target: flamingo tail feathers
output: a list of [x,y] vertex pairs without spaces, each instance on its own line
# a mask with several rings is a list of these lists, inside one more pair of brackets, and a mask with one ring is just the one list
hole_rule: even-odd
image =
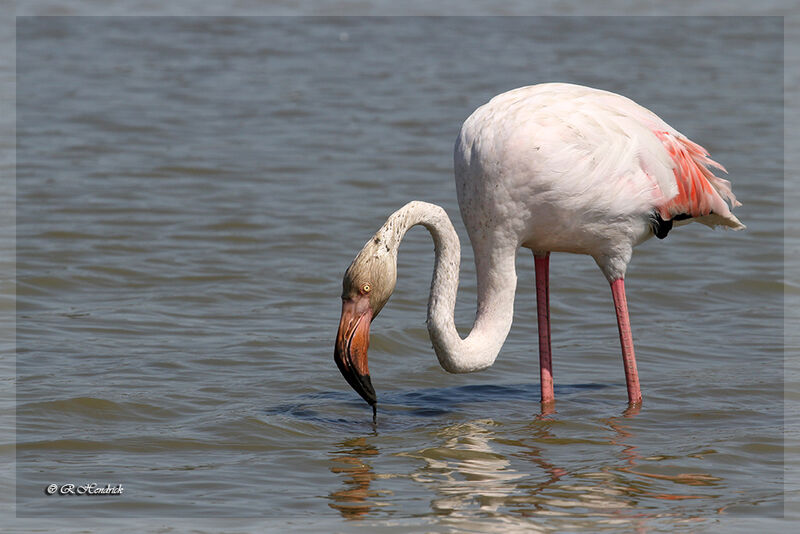
[[693,221],[699,222],[712,227],[720,225],[738,230],[746,228],[731,211],[729,206],[736,207],[742,204],[736,200],[729,181],[714,175],[711,168],[715,168],[727,172],[723,166],[709,157],[708,152],[701,146],[676,132],[656,131],[656,135],[667,150],[674,163],[674,174],[678,189],[678,193],[658,208],[659,214],[663,220],[675,220],[676,225],[684,224]]

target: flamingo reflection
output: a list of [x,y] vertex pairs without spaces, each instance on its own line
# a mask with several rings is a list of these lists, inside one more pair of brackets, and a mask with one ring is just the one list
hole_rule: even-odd
[[[659,481],[667,481],[678,484],[694,486],[716,486],[721,479],[706,473],[683,473],[672,474],[645,472],[649,463],[664,461],[666,457],[652,456],[644,457],[638,450],[637,446],[629,444],[636,437],[625,420],[630,419],[639,414],[640,407],[634,406],[623,412],[622,417],[612,417],[604,421],[613,433],[609,443],[621,449],[617,456],[626,464],[612,470],[634,476],[622,479],[618,476],[611,477],[617,484],[628,488],[628,491],[639,499],[648,498],[673,501],[707,499],[708,495],[666,491],[653,491],[653,485]],[[685,520],[695,522],[706,521],[699,513],[689,515]],[[647,531],[641,519],[637,525],[642,532]],[[612,468],[605,471],[611,476]]]
[[337,446],[342,450],[336,451],[333,460],[338,466],[331,468],[332,473],[345,475],[344,484],[345,488],[331,493],[329,506],[337,510],[347,519],[361,519],[364,515],[368,514],[374,505],[373,499],[380,494],[376,491],[370,490],[370,484],[376,477],[370,464],[364,460],[368,458],[377,456],[380,452],[363,437],[359,437],[344,441]]
[[[387,472],[388,451],[378,451],[371,436],[350,439],[339,443],[334,451],[332,472],[341,476],[343,487],[329,494],[329,505],[347,519],[361,519],[381,508],[388,513],[398,505],[407,510],[426,502],[439,524],[452,526],[456,530],[488,532],[534,532],[538,530],[577,530],[646,532],[653,520],[670,514],[657,502],[670,501],[698,502],[697,512],[684,507],[672,517],[677,522],[703,521],[707,511],[708,492],[674,491],[675,487],[718,487],[720,479],[707,473],[691,472],[661,462],[669,458],[643,453],[633,423],[638,411],[636,407],[617,416],[603,419],[558,418],[546,415],[517,423],[480,419],[446,425],[421,437],[426,444],[424,448],[395,449],[390,453],[394,466],[405,457],[409,461],[395,473]],[[405,479],[415,487],[411,493],[426,495],[424,502],[407,502],[387,489],[381,490],[375,485],[381,479],[391,479],[401,488]],[[649,501],[652,511],[641,504]]]

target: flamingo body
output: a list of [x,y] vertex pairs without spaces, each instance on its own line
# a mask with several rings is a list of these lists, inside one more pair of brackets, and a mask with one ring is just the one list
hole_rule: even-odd
[[738,205],[727,181],[713,175],[707,166],[717,166],[704,151],[651,112],[621,95],[571,84],[551,83],[520,88],[501,94],[475,111],[464,123],[455,144],[455,173],[460,210],[476,255],[490,255],[499,241],[508,240],[537,252],[568,252],[592,255],[610,280],[622,277],[634,246],[654,235],[652,222],[656,214],[666,221],[685,214],[708,224],[743,227],[727,206],[725,198]]
[[475,322],[468,336],[462,339],[455,328],[454,315],[460,260],[460,241],[443,208],[414,200],[393,214],[366,244],[345,273],[343,284],[343,308],[334,356],[345,378],[374,408],[376,399],[369,375],[366,356],[369,325],[392,294],[396,278],[396,255],[401,240],[409,228],[420,223],[430,231],[435,244],[436,260],[429,301],[427,323],[434,349],[442,367],[449,372],[472,372],[492,365],[511,327],[516,284],[515,257],[520,246],[533,250],[535,263],[542,402],[554,401],[549,316],[549,256],[552,251],[592,255],[610,283],[620,337],[629,402],[640,403],[641,397],[623,279],[634,246],[655,235],[662,239],[676,225],[693,221],[739,229],[745,228],[728,207],[738,205],[728,181],[713,175],[712,168],[724,169],[697,145],[648,110],[621,95],[571,84],[549,83],[516,89],[502,94],[476,110],[462,125],[454,149],[455,179],[460,210],[474,250],[478,289],[478,304]]

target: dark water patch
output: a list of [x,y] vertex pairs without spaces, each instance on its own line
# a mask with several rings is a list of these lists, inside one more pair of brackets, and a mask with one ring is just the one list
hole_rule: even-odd
[[226,452],[233,451],[270,452],[275,451],[275,444],[271,441],[216,440],[212,441],[195,437],[181,437],[166,438],[161,435],[148,435],[144,434],[133,438],[127,438],[103,440],[68,439],[25,441],[19,441],[17,447],[21,453],[47,450],[74,453],[81,453],[95,451],[101,453],[112,451],[130,453],[166,453],[171,454],[183,451],[189,452],[214,451]]
[[222,175],[226,173],[224,169],[213,167],[185,166],[170,165],[168,166],[161,166],[153,168],[151,171],[153,177],[164,176],[176,176],[183,177],[193,175],[198,175],[202,176],[209,175]]
[[78,397],[69,399],[41,402],[29,402],[18,405],[18,412],[23,416],[28,415],[37,417],[72,418],[100,421],[154,421],[170,419],[177,415],[171,410],[151,404],[128,402],[117,402],[105,399],[88,397]]
[[[413,428],[436,420],[445,421],[475,416],[476,412],[491,413],[493,417],[503,418],[515,413],[521,409],[533,419],[541,412],[538,384],[500,385],[474,384],[464,386],[391,391],[380,394],[377,407],[378,429]],[[337,392],[332,391],[300,396],[296,402],[282,404],[266,410],[267,415],[278,415],[323,426],[331,430],[339,432],[358,427],[371,420],[371,411],[367,404],[354,399],[354,395],[347,391]],[[577,392],[601,390],[612,386],[587,383],[555,387],[557,397],[564,397],[563,405],[568,406],[566,397]],[[620,403],[588,399],[580,402],[585,405],[610,404],[615,411]]]

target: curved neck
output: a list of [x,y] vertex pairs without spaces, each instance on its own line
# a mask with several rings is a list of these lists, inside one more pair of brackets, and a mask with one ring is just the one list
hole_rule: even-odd
[[515,262],[516,246],[500,246],[487,240],[473,241],[478,282],[478,305],[475,322],[471,331],[465,339],[460,338],[455,325],[454,315],[460,268],[460,245],[458,236],[444,209],[436,205],[414,200],[390,216],[381,231],[395,254],[405,233],[415,225],[424,225],[431,234],[435,245],[435,264],[428,306],[427,325],[434,349],[442,367],[449,372],[458,373],[477,371],[493,364],[509,332],[513,318],[513,305],[516,286]]

